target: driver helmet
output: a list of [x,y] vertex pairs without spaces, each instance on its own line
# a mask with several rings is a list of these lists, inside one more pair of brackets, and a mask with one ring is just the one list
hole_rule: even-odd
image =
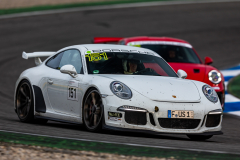
[[122,64],[123,66],[124,71],[128,72],[129,70],[129,63],[134,63],[138,65],[139,63],[140,65],[140,60],[128,59],[127,60],[123,60]]

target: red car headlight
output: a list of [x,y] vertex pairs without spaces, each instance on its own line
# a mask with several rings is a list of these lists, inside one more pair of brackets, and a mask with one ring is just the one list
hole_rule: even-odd
[[208,74],[209,79],[212,83],[217,84],[221,82],[222,78],[221,77],[221,73],[216,70],[211,70]]

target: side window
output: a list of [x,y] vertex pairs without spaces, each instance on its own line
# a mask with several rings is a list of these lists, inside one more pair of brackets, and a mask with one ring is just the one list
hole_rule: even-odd
[[56,69],[60,69],[58,68],[59,66],[59,64],[62,58],[64,52],[62,52],[58,54],[49,59],[46,64],[48,67]]
[[78,74],[83,74],[83,68],[81,58],[80,52],[78,50],[74,49],[72,49],[64,51],[63,56],[62,54],[62,58],[59,65],[59,69],[63,66],[69,64],[73,65],[75,67]]
[[125,45],[125,41],[123,40],[122,40],[118,42],[118,44],[123,45]]

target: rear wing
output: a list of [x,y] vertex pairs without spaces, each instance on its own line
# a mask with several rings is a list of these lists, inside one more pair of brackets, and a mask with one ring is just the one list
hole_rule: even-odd
[[41,64],[42,62],[40,58],[41,57],[48,57],[54,54],[55,53],[57,52],[39,52],[27,53],[23,51],[22,56],[22,58],[26,59],[31,58],[35,58],[35,63],[37,66]]
[[121,37],[94,37],[93,42],[94,44],[99,43],[114,43],[115,42],[116,43],[120,41],[120,40],[124,38]]

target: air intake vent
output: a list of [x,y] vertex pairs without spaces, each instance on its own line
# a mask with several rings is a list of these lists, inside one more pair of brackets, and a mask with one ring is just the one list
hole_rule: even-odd
[[159,118],[158,120],[161,127],[165,128],[180,129],[192,129],[197,128],[200,122],[200,119],[185,119],[169,118]]
[[130,111],[125,111],[125,121],[130,124],[139,125],[146,125],[147,121],[146,118],[146,112],[142,112]]
[[215,127],[219,125],[221,117],[221,114],[218,114],[214,115],[207,115],[206,126],[207,127]]

